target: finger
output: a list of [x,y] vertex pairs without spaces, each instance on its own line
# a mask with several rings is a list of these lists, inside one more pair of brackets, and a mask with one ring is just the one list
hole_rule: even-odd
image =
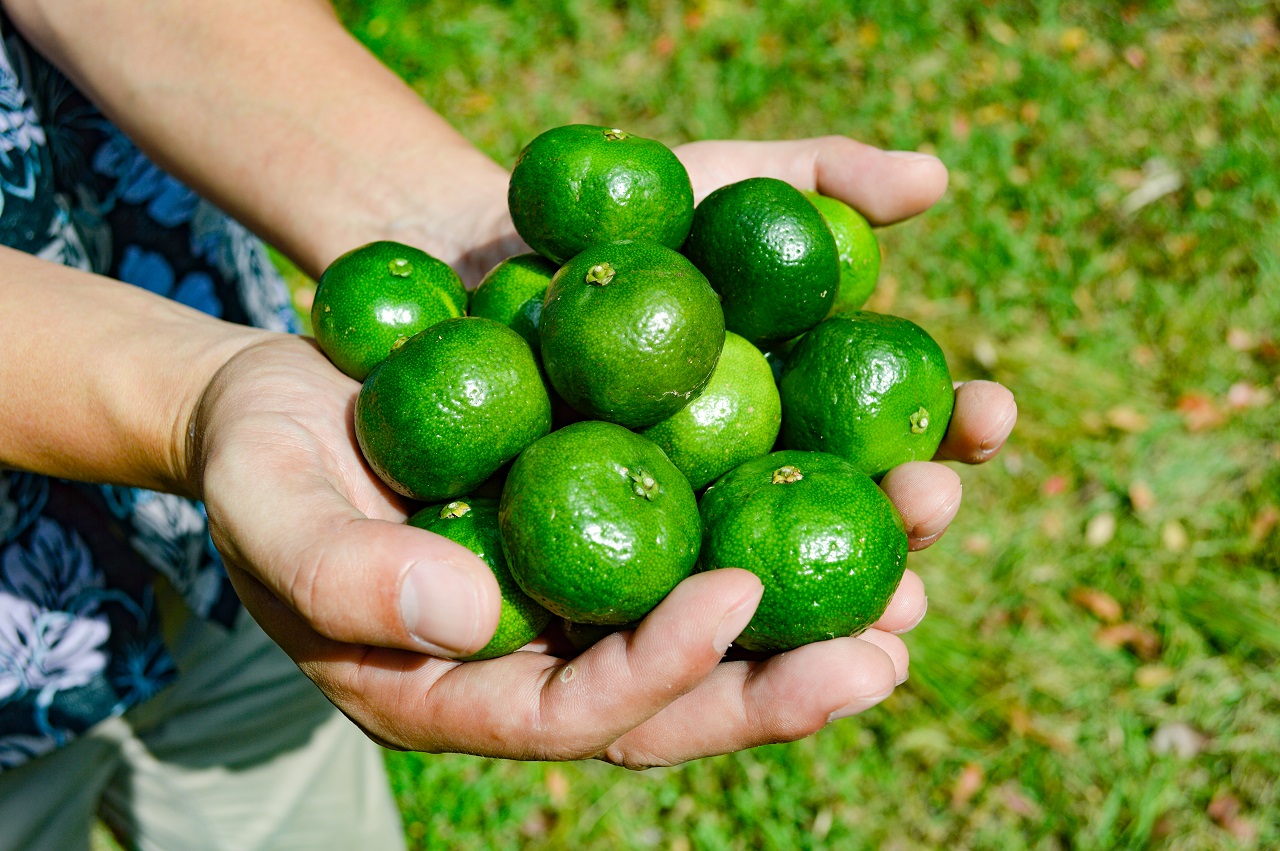
[[840,135],[805,139],[770,142],[732,141],[706,141],[680,146],[676,152],[689,171],[697,201],[720,186],[755,176],[767,176],[784,180],[801,189],[816,191],[840,199],[861,212],[874,225],[888,225],[928,210],[945,192],[949,178],[945,166],[935,157],[922,153],[882,150]]
[[615,741],[603,754],[610,762],[631,767],[667,765],[770,743],[792,741],[812,734],[831,721],[864,711],[890,696],[898,679],[897,667],[886,646],[905,660],[905,648],[895,636],[883,634],[837,639],[807,645],[760,662],[741,661],[722,663],[697,689],[681,697],[645,723]]
[[497,582],[488,566],[468,549],[441,536],[400,523],[366,518],[322,478],[293,473],[272,476],[271,509],[239,510],[235,539],[216,541],[228,560],[243,566],[253,565],[253,574],[318,633],[337,641],[407,649],[449,657],[473,654],[487,643],[496,628],[500,604]]
[[919,624],[927,610],[927,598],[923,582],[915,572],[908,569],[904,573],[902,580],[899,585],[884,612],[874,625],[879,630],[895,634],[901,634],[909,631]]
[[882,488],[897,508],[903,520],[908,536],[909,549],[913,551],[925,548],[938,540],[957,513],[961,502],[962,488],[960,477],[950,468],[934,462],[907,462],[888,472],[881,481]]
[[954,409],[948,429],[934,460],[953,460],[973,464],[985,462],[994,456],[1006,442],[1016,423],[1018,410],[1012,391],[995,382],[979,380],[956,384]]
[[243,574],[237,575],[237,591],[245,584],[244,598],[266,630],[349,716],[379,740],[408,749],[432,752],[452,751],[520,759],[578,759],[597,755],[612,742],[697,685],[716,667],[726,646],[746,626],[763,592],[756,576],[741,570],[719,570],[691,577],[675,589],[635,630],[612,634],[570,663],[538,653],[520,652],[484,662],[460,663],[394,650],[343,645],[313,633],[293,610],[272,601],[269,591],[256,592]]

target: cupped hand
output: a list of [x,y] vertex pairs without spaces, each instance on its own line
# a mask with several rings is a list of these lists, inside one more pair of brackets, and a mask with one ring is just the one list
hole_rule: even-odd
[[[526,759],[598,758],[635,768],[668,764],[809,735],[831,721],[873,707],[906,678],[908,657],[899,635],[918,623],[927,605],[921,579],[909,570],[883,617],[863,635],[813,644],[760,661],[721,661],[726,649],[748,622],[763,591],[754,574],[726,568],[684,580],[636,629],[611,635],[570,661],[547,652],[543,643],[499,659],[464,663],[451,660],[483,647],[496,625],[499,601],[496,584],[483,561],[445,538],[402,524],[412,507],[375,479],[361,460],[350,422],[358,385],[335,370],[308,340],[272,336],[232,357],[209,385],[197,414],[191,445],[193,476],[208,511],[211,532],[247,609],[336,705],[373,738],[389,747]],[[681,149],[704,195],[712,183],[765,173],[836,195],[885,222],[919,212],[941,193],[946,172],[928,162],[890,157],[842,139],[784,143],[701,143]],[[882,483],[906,522],[914,549],[940,537],[959,506],[959,477],[939,463],[912,463],[890,472]],[[1009,433],[1016,410],[1008,390],[987,381],[958,387],[956,410],[939,458],[978,463],[995,453]],[[714,163],[716,177],[704,178],[695,164]],[[846,166],[862,168],[877,180],[845,174]]]

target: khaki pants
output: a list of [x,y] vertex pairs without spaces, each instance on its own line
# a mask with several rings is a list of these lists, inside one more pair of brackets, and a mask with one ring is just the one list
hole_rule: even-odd
[[167,639],[181,674],[176,683],[123,717],[103,721],[64,749],[0,774],[0,849],[87,849],[93,820],[98,816],[130,847],[185,851],[189,849],[402,849],[404,841],[379,750],[343,717],[243,611],[231,633],[187,615],[175,596],[161,589]]

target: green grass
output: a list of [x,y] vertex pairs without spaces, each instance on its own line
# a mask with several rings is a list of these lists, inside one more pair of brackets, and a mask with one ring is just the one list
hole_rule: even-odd
[[[439,848],[1259,848],[1280,846],[1280,623],[1280,537],[1271,518],[1280,500],[1280,36],[1276,3],[902,3],[784,2],[445,3],[340,3],[350,29],[480,147],[508,166],[524,143],[546,127],[576,121],[617,125],[673,144],[701,137],[776,138],[841,132],[881,146],[935,151],[952,169],[951,191],[927,216],[882,232],[886,260],[873,307],[913,318],[941,341],[957,377],[999,379],[1017,392],[1022,419],[1005,453],[986,467],[962,470],[966,504],[946,539],[910,560],[930,588],[930,615],[910,637],[912,679],[883,706],[801,741],[636,775],[599,764],[519,764],[457,756],[394,755],[388,759],[413,843]],[[1175,189],[1136,210],[1125,200],[1158,170],[1176,174]],[[1192,729],[1192,752],[1182,757],[1155,747],[1169,732]],[[1081,588],[1108,596],[1087,606]]]

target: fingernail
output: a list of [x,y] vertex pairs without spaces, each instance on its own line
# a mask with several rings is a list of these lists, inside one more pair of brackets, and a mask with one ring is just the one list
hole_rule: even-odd
[[888,156],[908,161],[913,161],[936,160],[939,158],[925,153],[913,151],[895,151],[885,151]]
[[416,563],[407,573],[401,587],[400,606],[404,627],[432,653],[447,656],[463,655],[478,649],[473,646],[478,628],[479,600],[479,587],[473,574],[462,566],[445,560]]
[[860,713],[876,705],[889,697],[894,690],[891,689],[882,693],[866,698],[861,698],[829,714],[828,723]]
[[997,451],[1009,437],[1016,423],[1017,413],[1016,409],[1009,413],[999,426],[983,439],[979,445],[979,456],[985,460]]
[[924,601],[924,605],[917,619],[909,625],[901,629],[890,631],[894,634],[899,635],[909,632],[921,623],[927,613],[928,605],[927,596]]
[[753,615],[763,592],[763,587],[758,587],[746,595],[731,609],[724,616],[717,630],[713,640],[713,646],[718,654],[723,655],[732,643],[743,631]]

